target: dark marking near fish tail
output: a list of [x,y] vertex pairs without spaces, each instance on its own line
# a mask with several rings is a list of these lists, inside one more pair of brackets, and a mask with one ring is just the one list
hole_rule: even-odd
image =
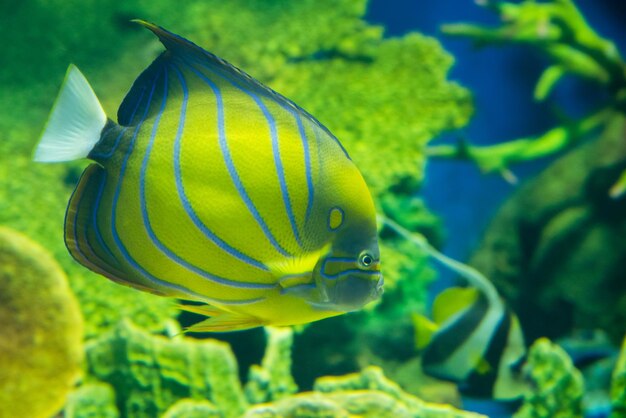
[[426,372],[432,376],[446,380],[457,381],[456,377],[444,375],[436,370],[437,366],[443,364],[459,350],[463,350],[466,342],[484,319],[489,309],[489,304],[485,296],[481,294],[472,305],[468,308],[452,323],[437,331],[430,342],[425,349],[422,358],[423,367]]
[[193,67],[188,67],[202,80],[209,85],[216,97],[218,109],[218,139],[222,155],[233,183],[238,191],[240,197],[244,202],[256,221],[263,231],[266,237],[272,245],[281,255],[286,256],[290,255],[280,244],[276,239],[249,196],[240,178],[231,156],[225,131],[225,112],[223,98],[219,88],[215,83]]

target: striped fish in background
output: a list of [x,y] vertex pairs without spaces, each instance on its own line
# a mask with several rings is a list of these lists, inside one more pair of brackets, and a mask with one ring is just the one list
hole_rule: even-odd
[[204,303],[182,308],[211,317],[191,327],[190,331],[232,331],[264,325],[289,325],[305,323],[358,309],[382,294],[382,285],[374,204],[363,178],[337,139],[307,112],[238,69],[182,38],[146,21],[136,21],[156,34],[166,49],[136,80],[118,110],[118,124],[107,118],[89,84],[77,68],[71,65],[35,154],[35,160],[44,162],[65,161],[86,157],[94,161],[83,174],[70,201],[65,220],[65,241],[72,256],[84,266],[117,282],[149,292]]
[[522,373],[522,366],[526,356],[526,348],[519,322],[515,314],[506,307],[491,283],[486,280],[474,281],[475,287],[452,287],[441,292],[433,302],[432,313],[432,321],[419,314],[414,314],[413,318],[417,348],[421,350],[422,369],[427,374],[437,378],[458,383],[463,394],[471,397],[490,398],[502,400],[512,400],[520,397],[528,390],[529,386]]

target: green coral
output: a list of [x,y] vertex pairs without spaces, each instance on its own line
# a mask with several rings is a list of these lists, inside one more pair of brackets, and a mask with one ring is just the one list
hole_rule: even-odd
[[48,418],[60,409],[79,374],[83,355],[82,332],[82,319],[77,303],[68,286],[66,276],[56,262],[46,250],[25,236],[8,228],[0,227],[0,324],[0,418],[22,417],[37,418]]
[[533,384],[533,389],[524,396],[524,402],[519,411],[515,413],[514,418],[582,418],[582,399],[584,392],[584,384],[582,374],[574,367],[570,358],[562,348],[545,338],[541,338],[534,343],[529,351],[526,369],[529,373],[529,377]]
[[115,393],[111,385],[100,382],[95,382],[82,385],[70,395],[64,409],[64,418],[119,418],[119,412],[116,405],[116,400]]
[[266,327],[267,343],[265,354],[261,365],[253,365],[250,370],[248,382],[245,387],[245,392],[248,400],[252,403],[258,403],[275,401],[297,392],[298,388],[292,376],[291,369],[292,362],[291,357],[293,341],[293,330],[289,328]]
[[281,400],[275,403],[257,406],[247,411],[244,418],[294,418],[299,417],[322,418],[385,418],[389,417],[406,418],[473,418],[484,417],[482,415],[461,411],[446,405],[427,403],[402,391],[396,384],[386,379],[380,368],[370,367],[360,373],[341,377],[325,377],[317,380],[314,392],[305,393]]
[[195,340],[181,337],[173,340],[160,336],[151,335],[138,328],[130,322],[122,321],[113,330],[88,344],[86,351],[88,374],[92,377],[112,385],[115,390],[121,418],[150,418],[163,413],[177,401],[186,398],[209,400],[224,413],[224,417],[237,417],[244,410],[246,403],[238,377],[236,360],[229,346],[225,343],[213,340]]
[[620,418],[626,416],[626,337],[624,339],[619,357],[613,373],[611,387],[612,409],[611,418]]
[[224,415],[211,402],[204,400],[199,401],[190,399],[184,399],[177,402],[168,409],[162,416],[162,418],[222,418]]

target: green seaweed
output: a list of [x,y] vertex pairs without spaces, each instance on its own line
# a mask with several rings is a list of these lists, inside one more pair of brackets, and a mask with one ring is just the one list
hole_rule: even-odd
[[[512,164],[548,156],[568,148],[579,142],[589,134],[602,127],[616,115],[626,113],[626,65],[614,44],[598,35],[588,24],[572,0],[554,0],[543,2],[528,0],[517,3],[487,0],[480,3],[497,14],[502,22],[500,26],[491,28],[467,23],[444,25],[442,29],[445,34],[470,38],[479,46],[494,44],[500,45],[515,44],[526,45],[545,54],[549,61],[549,65],[537,82],[534,96],[537,101],[546,100],[558,82],[567,76],[573,76],[595,83],[607,92],[607,99],[600,109],[580,118],[557,126],[540,135],[517,139],[495,145],[479,146],[463,141],[454,146],[444,145],[429,149],[429,155],[440,158],[466,159],[475,162],[482,171],[500,173],[510,180],[515,180],[509,170]],[[610,192],[616,198],[626,191],[626,173]]]
[[87,371],[89,376],[112,385],[115,391],[121,418],[146,418],[159,416],[179,400],[187,398],[198,400],[209,400],[222,411],[225,417],[238,417],[247,405],[238,377],[237,364],[229,345],[215,340],[198,340],[182,337],[172,340],[165,337],[151,335],[127,321],[122,321],[115,328],[88,344],[86,349]]
[[545,338],[541,338],[533,343],[528,355],[528,363],[525,367],[534,388],[525,395],[523,404],[519,410],[514,414],[514,418],[582,418],[582,399],[584,391],[584,384],[582,374],[574,367],[570,358],[562,348]]
[[24,417],[37,418],[47,418],[57,412],[65,402],[65,398],[80,374],[83,357],[82,330],[82,319],[77,303],[68,286],[66,277],[60,267],[46,250],[22,234],[5,227],[0,227],[0,324],[0,418]]

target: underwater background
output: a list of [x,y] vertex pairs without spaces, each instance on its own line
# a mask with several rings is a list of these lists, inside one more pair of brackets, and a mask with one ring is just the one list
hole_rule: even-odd
[[[0,24],[4,37],[0,66],[0,367],[0,417],[419,417],[626,417],[626,349],[622,348],[626,325],[626,142],[623,116],[626,111],[626,74],[622,57],[626,17],[619,1],[557,0],[543,2],[331,0],[146,1],[0,0]],[[177,301],[125,288],[85,269],[70,257],[63,242],[63,219],[69,198],[86,164],[82,161],[47,166],[30,161],[68,64],[75,63],[88,77],[108,114],[113,115],[136,76],[163,50],[157,40],[129,20],[136,18],[152,21],[182,35],[237,66],[305,108],[337,136],[366,178],[379,212],[449,256],[473,267],[491,281],[519,321],[529,350],[521,370],[528,388],[521,398],[506,402],[468,395],[467,387],[485,382],[446,382],[424,373],[415,315],[430,315],[433,302],[442,290],[467,282],[449,267],[433,264],[427,250],[380,225],[381,262],[386,284],[383,298],[360,311],[290,329],[266,327],[230,334],[179,334],[199,317],[176,309]]]

